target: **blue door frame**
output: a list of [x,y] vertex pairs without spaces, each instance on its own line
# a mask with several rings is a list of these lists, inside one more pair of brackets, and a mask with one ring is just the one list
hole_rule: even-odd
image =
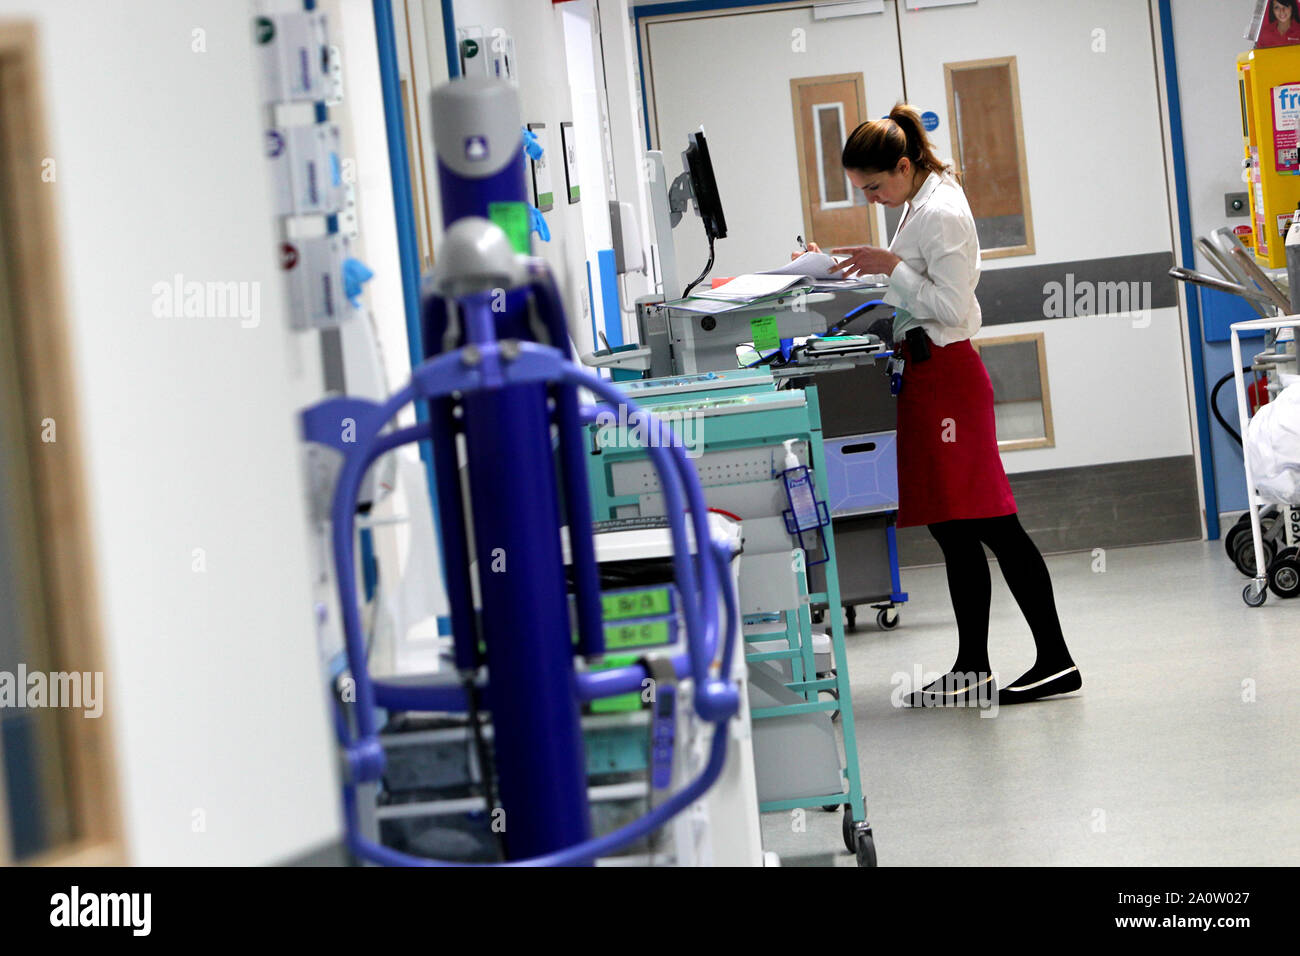
[[[1171,149],[1179,223],[1179,241],[1181,265],[1192,270],[1196,267],[1192,230],[1176,53],[1174,48],[1171,0],[1159,0],[1160,27],[1166,85],[1167,104],[1171,136]],[[1206,392],[1204,344],[1199,297],[1189,289],[1185,297],[1188,325],[1189,347],[1192,364],[1198,439],[1202,480],[1204,489],[1207,538],[1215,541],[1220,535],[1218,497],[1210,432],[1210,417]]]

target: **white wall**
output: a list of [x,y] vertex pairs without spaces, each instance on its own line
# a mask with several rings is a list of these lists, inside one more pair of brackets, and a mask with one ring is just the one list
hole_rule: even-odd
[[1251,47],[1241,36],[1254,8],[1254,0],[1230,0],[1208,5],[1196,0],[1172,0],[1173,38],[1178,63],[1190,211],[1193,235],[1205,234],[1222,225],[1250,224],[1249,215],[1229,220],[1224,215],[1223,194],[1243,191],[1240,107],[1236,68],[1237,56]]
[[[82,432],[58,437],[84,444],[107,661],[107,706],[113,725],[129,859],[138,864],[257,864],[283,860],[337,836],[340,826],[334,756],[315,644],[295,410],[320,389],[314,342],[293,337],[285,328],[247,4],[216,0],[99,0],[0,0],[0,16],[35,20],[40,36],[51,150],[58,171],[55,194]],[[261,324],[243,329],[237,319],[159,319],[152,315],[153,285],[178,273],[190,280],[258,283],[261,297]],[[205,30],[206,53],[190,49],[195,29]],[[205,549],[206,573],[192,571],[195,548]],[[203,813],[206,830],[194,832],[195,813]]]
[[[324,6],[333,17],[344,62],[345,103],[332,113],[348,130],[344,140],[355,170],[359,225],[365,261],[376,275],[366,286],[364,300],[374,316],[390,390],[399,388],[410,378],[411,360],[390,169],[389,149],[372,4],[367,0],[330,0]],[[406,79],[424,128],[428,129],[431,90],[447,80],[440,4],[410,0],[392,0],[399,74]],[[400,521],[377,525],[372,534],[384,591],[392,590],[406,574],[413,546],[431,558],[419,583],[420,599],[412,597],[408,605],[436,617],[446,613],[447,605],[441,577],[441,558],[432,522]],[[394,493],[384,499],[374,513],[377,519],[405,517],[432,509],[425,476],[403,466],[398,473]],[[414,170],[424,161],[424,183],[431,184],[430,195],[423,195],[419,175],[412,184],[418,219],[423,217],[422,203],[428,202],[435,249],[442,230],[433,153],[427,146],[422,156],[417,149],[407,160]],[[372,674],[393,671],[396,648],[382,628],[372,644]],[[418,458],[417,445],[409,445],[395,453],[410,462]],[[414,406],[409,406],[398,415],[399,424],[414,423]],[[419,623],[420,614],[412,613],[413,620],[401,619],[396,626]],[[436,621],[423,621],[424,629],[436,631]],[[408,139],[415,140],[408,113]],[[412,36],[407,35],[408,17]]]
[[[638,211],[643,243],[648,249],[654,238],[645,161],[645,121],[637,46],[628,6],[623,0],[599,0],[602,53],[607,89],[606,105],[609,111],[609,143],[615,176],[615,195],[620,201],[632,203]],[[624,305],[631,305],[638,297],[655,294],[656,286],[651,276],[632,274],[623,279]],[[625,341],[636,341],[635,308],[625,308],[623,312]]]
[[[343,56],[345,101],[338,113],[342,113],[350,134],[347,144],[355,172],[359,226],[365,261],[376,275],[366,286],[365,301],[374,314],[383,349],[384,365],[391,389],[395,389],[409,378],[411,368],[386,131],[372,5],[366,0],[332,0],[331,23]],[[415,421],[410,408],[402,414],[405,424]],[[400,17],[401,0],[397,1],[395,19]]]
[[[596,316],[595,329],[602,331],[605,327],[602,280],[595,254],[597,250],[612,249],[607,168],[602,131],[605,120],[605,77],[593,28],[595,13],[591,0],[574,0],[559,7],[565,35],[565,55],[568,66],[578,175],[581,198],[578,206],[584,225],[584,247],[589,257],[591,297]],[[585,308],[580,329],[577,323],[571,323],[576,344],[581,353],[600,347],[597,339],[592,333],[592,309]]]

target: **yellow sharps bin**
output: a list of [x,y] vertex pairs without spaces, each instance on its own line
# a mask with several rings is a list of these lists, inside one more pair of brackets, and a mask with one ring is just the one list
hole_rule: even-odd
[[1248,178],[1255,259],[1265,268],[1285,267],[1284,243],[1287,230],[1300,202],[1300,62],[1300,45],[1251,50],[1239,56],[1237,62],[1242,114],[1243,140]]

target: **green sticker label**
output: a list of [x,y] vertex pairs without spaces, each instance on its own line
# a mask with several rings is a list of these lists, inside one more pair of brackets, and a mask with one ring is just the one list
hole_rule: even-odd
[[517,202],[494,202],[489,204],[488,211],[490,220],[504,230],[516,253],[527,255],[530,251],[529,236],[530,229],[528,204]]
[[479,44],[473,39],[467,39],[463,41],[462,47],[464,54],[467,59],[472,58],[478,54],[479,50]]
[[255,31],[257,42],[263,45],[268,43],[274,38],[275,32],[274,22],[267,17],[262,16],[255,19]]
[[606,627],[604,636],[606,649],[621,649],[633,647],[655,646],[669,643],[670,635],[668,622],[661,620],[639,624],[610,625]]
[[607,621],[663,615],[670,612],[671,602],[668,589],[660,589],[607,593],[602,594],[603,618]]
[[780,344],[780,335],[777,321],[774,315],[751,318],[750,323],[753,343],[755,348],[759,350],[776,349]]

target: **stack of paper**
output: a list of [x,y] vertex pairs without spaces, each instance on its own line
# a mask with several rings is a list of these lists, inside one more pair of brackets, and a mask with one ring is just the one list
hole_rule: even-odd
[[760,274],[771,275],[797,275],[819,280],[844,278],[843,273],[834,272],[831,267],[847,258],[846,256],[834,256],[820,252],[806,252],[778,269],[768,270]]
[[793,289],[854,289],[888,285],[888,278],[882,275],[846,277],[842,272],[833,272],[831,266],[848,258],[819,252],[807,252],[783,266],[763,272],[740,275],[713,289],[693,292],[689,298],[673,306],[688,311],[704,313],[717,313],[776,296]]
[[795,286],[808,284],[807,277],[801,274],[789,274],[758,273],[739,276],[714,289],[695,292],[692,296],[731,302],[748,302],[779,294]]
[[833,271],[832,266],[846,260],[848,256],[836,256],[819,252],[806,252],[779,269],[769,270],[763,274],[774,275],[799,275],[808,277],[812,282],[813,286],[819,289],[858,288],[888,284],[888,277],[881,275],[848,275],[844,272]]

